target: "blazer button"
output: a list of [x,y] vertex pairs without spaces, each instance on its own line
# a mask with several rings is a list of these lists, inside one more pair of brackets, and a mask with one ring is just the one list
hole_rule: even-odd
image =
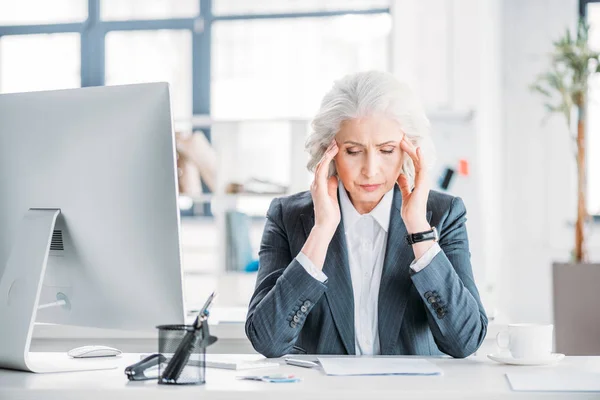
[[308,309],[306,306],[302,305],[300,309],[303,313],[305,313],[309,310]]
[[313,304],[308,300],[306,300],[303,304],[303,306],[307,307],[307,308],[311,306]]
[[295,328],[296,328],[297,325],[296,322],[292,321],[291,323],[290,321],[290,327]]
[[437,302],[437,299],[433,296],[431,296],[427,298],[428,302],[432,304]]
[[293,317],[293,321],[296,323],[298,323],[300,320],[300,318],[296,315]]
[[301,310],[299,310],[296,312],[296,316],[301,317],[302,317],[303,313]]
[[424,297],[427,298],[431,297],[432,296],[432,292],[430,291],[428,291],[424,293]]

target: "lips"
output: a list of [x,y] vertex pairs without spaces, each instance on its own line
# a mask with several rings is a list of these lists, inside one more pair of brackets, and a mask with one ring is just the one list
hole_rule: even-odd
[[371,185],[360,185],[361,188],[369,192],[371,192],[376,190],[382,185],[380,184],[375,184]]

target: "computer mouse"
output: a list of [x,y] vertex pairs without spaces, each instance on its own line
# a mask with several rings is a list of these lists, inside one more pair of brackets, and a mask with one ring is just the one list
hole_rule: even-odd
[[90,345],[86,346],[83,346],[72,349],[66,353],[71,357],[76,358],[102,357],[118,356],[123,353],[120,350],[106,346],[96,345]]

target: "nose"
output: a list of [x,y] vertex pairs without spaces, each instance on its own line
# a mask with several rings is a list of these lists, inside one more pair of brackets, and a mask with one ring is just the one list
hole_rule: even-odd
[[373,152],[368,152],[365,158],[365,161],[362,167],[362,174],[367,178],[371,178],[377,175],[379,160],[376,154],[373,154]]

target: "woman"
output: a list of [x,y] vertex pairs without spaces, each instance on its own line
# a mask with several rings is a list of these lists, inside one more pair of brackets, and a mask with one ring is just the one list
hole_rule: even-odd
[[269,208],[259,256],[260,266],[246,321],[246,334],[256,350],[269,358],[291,353],[375,355],[379,354],[450,355],[454,357],[465,357],[475,352],[483,341],[487,328],[487,318],[473,279],[466,227],[466,209],[460,198],[430,190],[426,163],[430,158],[429,123],[420,105],[408,88],[388,73],[367,72],[350,75],[337,82],[324,98],[312,125],[313,131],[306,146],[311,158],[308,167],[316,173],[310,191],[274,200]]

